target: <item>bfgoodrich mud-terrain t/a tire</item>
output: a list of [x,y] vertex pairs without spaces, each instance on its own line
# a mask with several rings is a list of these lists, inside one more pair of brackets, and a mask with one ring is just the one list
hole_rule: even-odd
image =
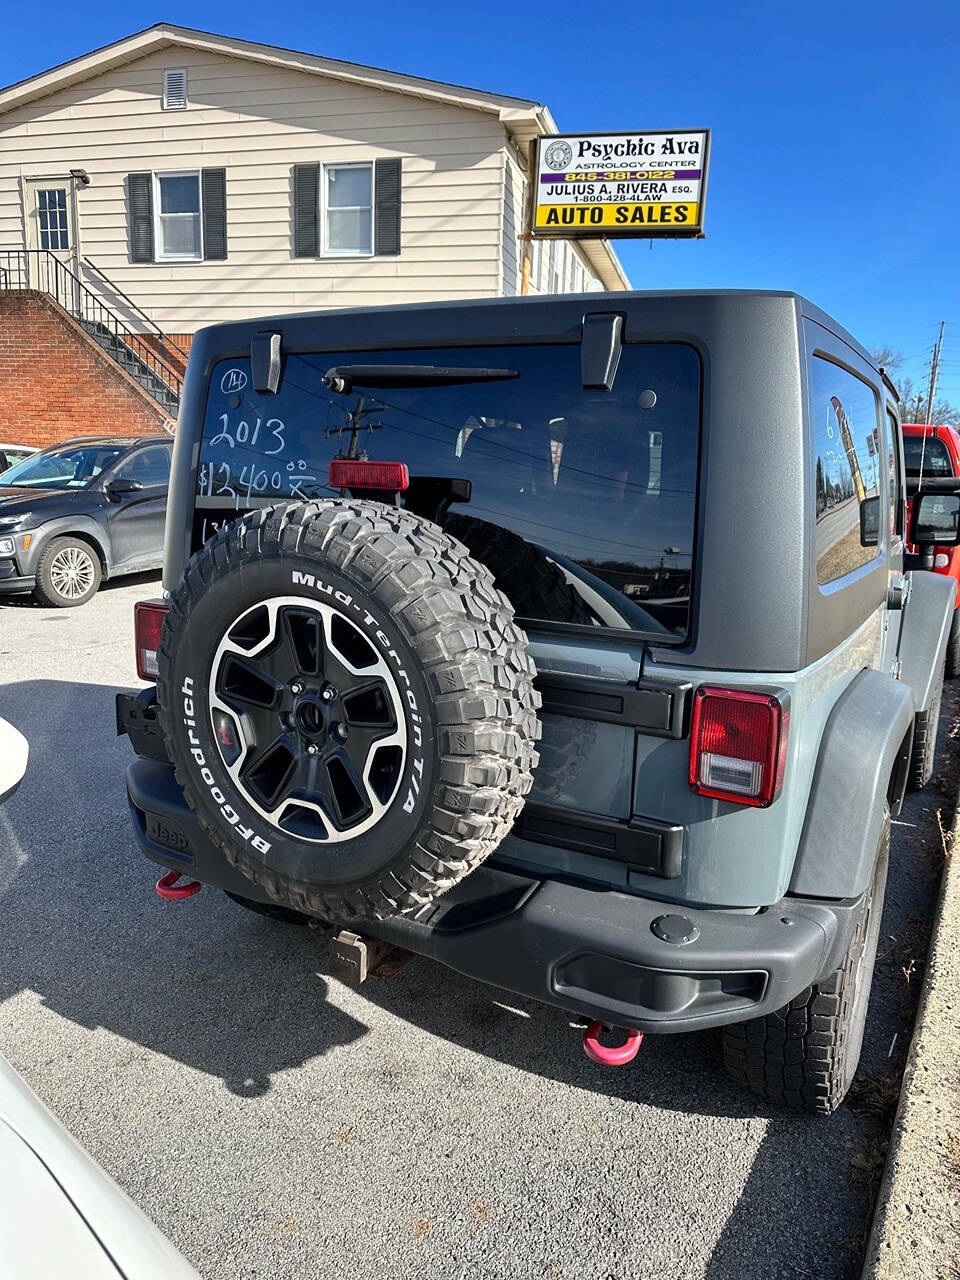
[[370,502],[329,501],[256,511],[227,528],[192,557],[172,600],[159,651],[158,693],[165,741],[187,799],[226,858],[278,903],[331,920],[376,918],[415,909],[460,880],[493,851],[510,829],[531,786],[539,729],[533,665],[507,599],[494,587],[490,573],[436,526],[401,510]]
[[917,791],[922,790],[932,778],[935,763],[936,743],[942,702],[943,684],[943,675],[941,674],[927,709],[916,712],[913,743],[908,776],[908,789]]
[[877,950],[889,859],[890,819],[885,811],[872,880],[843,963],[825,979],[801,992],[789,1005],[765,1017],[723,1028],[724,1059],[728,1075],[766,1100],[816,1114],[830,1114],[842,1102],[854,1078],[860,1055]]
[[945,674],[947,678],[952,679],[960,675],[960,608],[954,610],[946,652],[945,667]]

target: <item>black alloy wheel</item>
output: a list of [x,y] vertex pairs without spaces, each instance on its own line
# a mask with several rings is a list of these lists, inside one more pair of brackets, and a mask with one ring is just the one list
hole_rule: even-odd
[[228,629],[215,655],[210,690],[211,718],[222,760],[239,790],[259,813],[283,831],[307,840],[337,841],[370,829],[389,805],[401,777],[406,741],[405,723],[395,679],[368,639],[344,615],[319,602],[294,597],[268,600],[244,612]]

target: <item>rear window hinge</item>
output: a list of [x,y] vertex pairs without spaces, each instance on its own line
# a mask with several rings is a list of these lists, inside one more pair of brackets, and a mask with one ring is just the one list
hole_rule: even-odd
[[251,341],[251,373],[254,390],[259,393],[276,394],[279,389],[281,370],[281,333],[264,331],[255,334]]
[[623,316],[615,313],[593,313],[585,316],[582,323],[581,356],[582,385],[584,390],[612,391],[621,353]]

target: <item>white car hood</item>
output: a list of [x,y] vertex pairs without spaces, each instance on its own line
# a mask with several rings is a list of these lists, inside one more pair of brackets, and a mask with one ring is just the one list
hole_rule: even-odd
[[95,1236],[42,1162],[16,1131],[0,1120],[0,1188],[5,1202],[0,1227],[4,1272],[12,1277],[34,1277],[68,1275],[74,1280],[119,1280],[120,1274]]
[[11,725],[0,718],[0,803],[17,788],[23,777],[26,769],[28,754],[28,745],[26,739]]
[[65,1130],[2,1057],[0,1061],[0,1271],[16,1260],[9,1273],[19,1280],[49,1280],[50,1276],[67,1275],[76,1280],[200,1280],[197,1272]]

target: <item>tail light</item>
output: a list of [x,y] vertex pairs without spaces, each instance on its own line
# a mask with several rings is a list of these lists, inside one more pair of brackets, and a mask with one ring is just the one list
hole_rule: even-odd
[[134,604],[134,615],[137,674],[141,680],[155,681],[158,673],[157,655],[163,624],[168,612],[168,605],[161,601],[142,601]]
[[409,484],[409,475],[407,465],[401,462],[379,462],[355,459],[334,459],[329,465],[329,482],[332,488],[356,490],[381,490],[395,493],[405,491]]
[[691,787],[700,794],[742,805],[765,807],[771,804],[780,792],[784,773],[789,715],[789,702],[786,694],[775,695],[702,686],[696,692],[693,706],[689,779]]

